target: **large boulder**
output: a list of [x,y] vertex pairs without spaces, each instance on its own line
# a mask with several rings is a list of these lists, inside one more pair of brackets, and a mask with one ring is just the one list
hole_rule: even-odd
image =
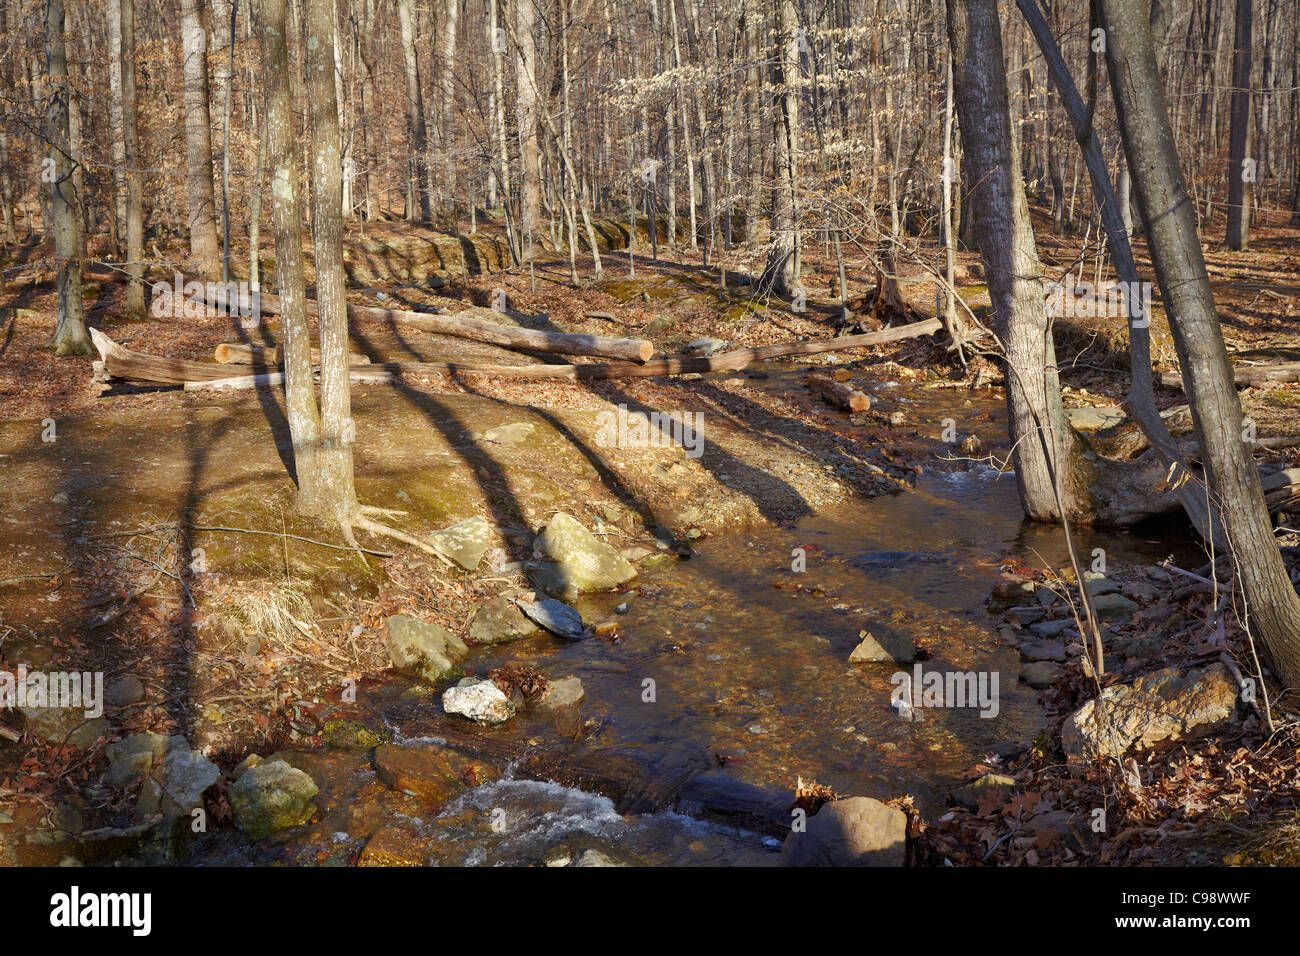
[[901,811],[868,797],[855,797],[824,804],[816,814],[808,818],[805,832],[791,832],[784,842],[781,853],[781,864],[788,866],[901,866],[905,863],[907,818]]
[[574,517],[561,512],[556,514],[534,542],[534,550],[557,564],[564,595],[571,596],[583,591],[597,591],[613,589],[635,577],[637,573],[635,567],[613,547],[597,539]]
[[1217,662],[1206,667],[1181,673],[1177,668],[1166,668],[1143,675],[1131,684],[1113,685],[1104,689],[1099,697],[1086,703],[1066,720],[1062,727],[1062,748],[1071,763],[1088,762],[1100,754],[1118,755],[1133,747],[1144,749],[1163,742],[1197,737],[1213,731],[1235,717],[1239,686],[1226,666]]
[[391,661],[396,670],[434,682],[450,677],[458,671],[458,665],[468,654],[468,648],[462,641],[440,626],[403,615],[392,615],[387,620],[387,645]]
[[278,831],[301,825],[309,821],[316,810],[313,800],[319,790],[311,777],[280,759],[260,762],[248,768],[229,789],[229,799],[236,825],[253,839],[262,839]]

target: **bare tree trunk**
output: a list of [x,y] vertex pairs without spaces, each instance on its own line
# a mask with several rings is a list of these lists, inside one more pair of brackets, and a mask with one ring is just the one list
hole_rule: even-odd
[[77,197],[72,183],[73,164],[70,157],[69,89],[64,38],[65,14],[63,0],[49,0],[46,12],[47,77],[49,85],[47,120],[47,136],[50,146],[50,161],[45,167],[51,188],[53,227],[58,268],[57,326],[48,346],[58,355],[91,355],[94,351],[84,325]]
[[202,21],[202,0],[182,0],[181,7],[184,65],[184,104],[187,180],[186,192],[192,267],[195,272],[207,278],[215,278],[219,269],[219,243],[216,228],[208,73],[206,64],[207,36]]
[[1234,52],[1233,56],[1229,161],[1228,176],[1228,198],[1226,243],[1229,249],[1243,251],[1249,248],[1251,187],[1256,159],[1247,155],[1251,119],[1252,23],[1252,0],[1236,0]]
[[248,229],[249,247],[249,263],[248,270],[250,291],[260,290],[260,229],[262,209],[263,185],[268,149],[268,140],[266,111],[262,110],[259,114],[257,135],[258,143],[252,174]]
[[793,0],[778,0],[776,46],[773,57],[777,75],[777,88],[775,108],[774,141],[778,182],[771,223],[771,242],[760,287],[779,295],[788,295],[799,283],[798,205],[797,201],[798,97],[795,85],[799,77],[798,45],[800,40]]
[[321,429],[311,498],[300,485],[298,507],[304,512],[335,520],[342,528],[349,529],[357,509],[352,455],[355,427],[351,417],[346,290],[343,253],[341,206],[342,185],[341,142],[333,70],[334,0],[306,0],[308,94],[312,121],[312,194],[321,381],[320,390]]
[[432,218],[428,175],[427,134],[410,0],[398,0],[398,7],[407,101],[406,107],[409,144],[409,162],[406,207],[406,218],[410,221],[428,221]]
[[[16,232],[13,178],[10,166],[10,146],[8,117],[0,117],[0,216],[3,220],[3,240],[6,244],[16,242]],[[0,82],[7,88],[13,85],[15,74],[11,65],[10,58],[6,57],[0,65]],[[11,17],[8,0],[3,0],[0,4],[0,30],[8,36]],[[31,225],[29,218],[28,230],[30,233]]]
[[231,278],[230,267],[230,216],[229,195],[230,161],[229,155],[230,143],[231,86],[234,74],[234,41],[238,0],[232,0],[227,5],[229,9],[229,21],[226,42],[226,65],[221,79],[223,124],[221,186],[222,200],[222,281],[229,282]]
[[115,247],[119,254],[124,244],[126,227],[126,165],[123,120],[121,4],[119,0],[108,0],[103,11],[109,57],[108,69],[109,81],[109,123],[112,145],[111,152],[113,165],[112,174],[113,188],[114,228],[113,232]]
[[137,89],[135,70],[135,0],[120,0],[121,105],[125,172],[125,190],[126,270],[130,277],[125,312],[132,318],[144,318],[146,314],[143,279],[144,273],[142,174],[138,128]]
[[521,168],[520,222],[522,247],[531,269],[534,257],[533,243],[540,223],[541,206],[540,191],[540,149],[538,131],[538,96],[536,74],[536,53],[534,37],[536,26],[536,12],[533,0],[513,0],[516,83],[516,119],[520,144]]
[[264,120],[270,165],[272,222],[275,236],[276,268],[282,315],[286,410],[293,450],[295,476],[302,499],[312,511],[322,496],[318,481],[320,470],[317,460],[321,423],[315,395],[312,371],[310,333],[307,319],[302,244],[302,221],[298,190],[299,168],[296,146],[298,139],[293,117],[286,26],[286,0],[260,0],[257,21],[262,63],[262,83],[266,97]]
[[1154,265],[1178,354],[1204,466],[1225,526],[1254,633],[1260,637],[1287,687],[1300,689],[1300,601],[1286,571],[1274,537],[1250,445],[1244,440],[1246,427],[1213,300],[1194,217],[1175,147],[1151,41],[1145,0],[1099,0],[1107,36],[1106,55],[1115,102]]
[[948,0],[947,28],[952,56],[956,104],[978,207],[975,226],[995,315],[994,332],[1002,345],[1009,427],[1018,486],[1025,513],[1034,520],[1055,520],[1080,514],[1086,506],[1088,488],[1071,464],[1074,436],[1063,415],[1052,335],[1046,316],[1041,274],[1019,167],[1019,153],[1011,121],[997,0]]
[[443,183],[444,207],[448,212],[453,231],[455,231],[457,221],[456,202],[457,174],[452,147],[453,142],[455,89],[454,82],[456,67],[455,52],[457,37],[460,0],[446,0],[444,8],[441,54],[439,120],[439,143],[443,156]]

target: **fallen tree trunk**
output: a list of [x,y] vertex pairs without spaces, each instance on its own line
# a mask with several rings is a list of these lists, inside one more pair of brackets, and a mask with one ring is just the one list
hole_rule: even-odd
[[[648,377],[742,369],[757,361],[881,345],[930,334],[942,329],[940,320],[931,320],[859,335],[809,342],[789,342],[732,351],[709,357],[668,358],[645,363],[498,365],[460,363],[377,363],[350,371],[351,381],[358,384],[397,383],[405,376],[438,375],[480,375],[526,379],[564,379],[580,381]],[[160,384],[214,381],[231,378],[229,366],[214,363],[162,358],[131,350],[117,343],[96,328],[91,330],[92,339],[100,352],[104,372],[111,377]]]
[[[1267,365],[1247,366],[1237,365],[1233,367],[1233,377],[1236,385],[1257,385],[1269,383],[1289,383],[1300,382],[1300,363],[1280,363]],[[1182,378],[1179,372],[1171,372],[1160,375],[1162,384],[1174,387],[1182,387]]]
[[[214,358],[217,362],[225,364],[243,364],[277,366],[283,365],[283,347],[281,343],[273,347],[258,346],[241,343],[221,343],[214,349]],[[349,353],[349,365],[371,365],[369,357],[355,353]],[[314,365],[319,364],[319,349],[311,348],[311,360]]]
[[826,401],[844,410],[854,413],[868,411],[871,404],[869,396],[847,384],[835,381],[824,375],[813,374],[805,377],[805,384]]
[[[544,352],[618,359],[631,362],[646,362],[654,353],[654,345],[646,339],[631,339],[530,329],[504,325],[475,316],[472,309],[453,314],[424,313],[367,306],[348,305],[348,319],[395,323],[433,333],[447,335],[512,348]],[[279,314],[281,309],[280,296],[263,292],[258,295],[259,309],[264,314]],[[316,315],[316,301],[308,300],[305,305],[309,315]],[[242,298],[239,304],[242,312],[251,309],[251,303]],[[217,303],[214,299],[210,304],[229,307],[229,303]]]

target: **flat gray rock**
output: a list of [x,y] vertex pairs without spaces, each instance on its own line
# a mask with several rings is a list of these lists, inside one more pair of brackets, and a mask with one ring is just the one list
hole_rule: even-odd
[[465,570],[475,570],[491,542],[492,529],[486,520],[479,516],[475,516],[428,535],[427,541],[435,550]]
[[560,636],[572,639],[578,639],[587,637],[581,616],[577,611],[560,601],[548,598],[533,603],[515,602],[523,613],[543,628]]

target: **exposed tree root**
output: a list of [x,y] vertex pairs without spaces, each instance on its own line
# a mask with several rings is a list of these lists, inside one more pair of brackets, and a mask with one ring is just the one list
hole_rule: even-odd
[[354,529],[366,531],[376,536],[392,538],[414,547],[437,558],[449,567],[455,567],[455,564],[427,543],[411,535],[366,516],[379,515],[391,516],[404,514],[406,512],[357,504],[349,518],[340,522],[341,531],[352,546],[360,551],[354,536]]

